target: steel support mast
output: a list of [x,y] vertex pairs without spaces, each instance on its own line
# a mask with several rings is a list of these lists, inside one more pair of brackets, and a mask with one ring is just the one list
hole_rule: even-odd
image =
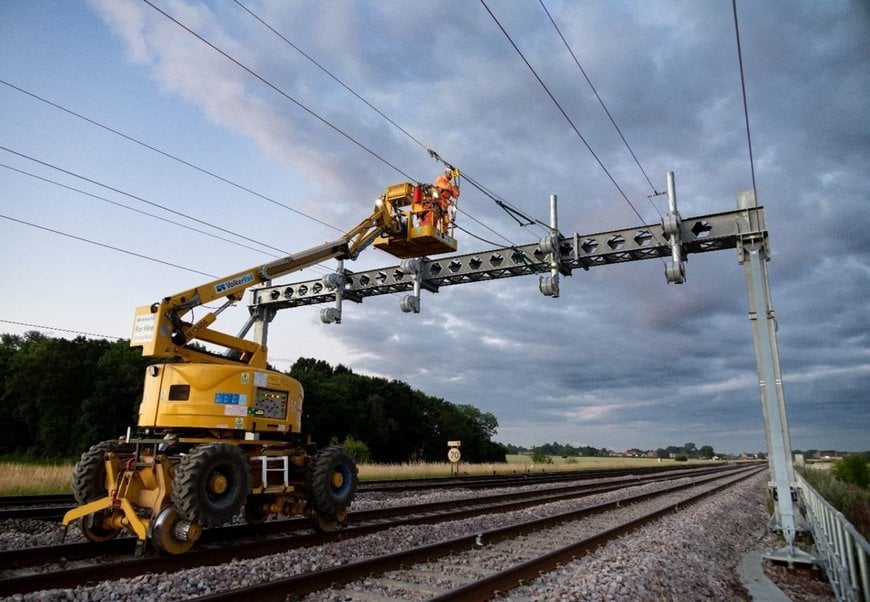
[[766,264],[770,257],[770,251],[763,213],[758,207],[754,191],[738,194],[738,207],[747,211],[751,221],[747,232],[739,237],[737,247],[739,263],[744,267],[749,307],[749,317],[752,327],[760,392],[765,425],[765,431],[771,479],[769,489],[775,502],[769,528],[781,531],[787,547],[765,554],[768,559],[787,562],[791,567],[795,562],[812,563],[814,558],[795,547],[794,540],[798,528],[803,528],[803,518],[796,507],[797,493],[776,334],[777,324],[772,303]]

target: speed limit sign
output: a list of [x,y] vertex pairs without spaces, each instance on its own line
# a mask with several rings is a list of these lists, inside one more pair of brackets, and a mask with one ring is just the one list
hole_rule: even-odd
[[451,447],[448,452],[448,460],[453,463],[459,463],[461,456],[460,450],[455,447]]

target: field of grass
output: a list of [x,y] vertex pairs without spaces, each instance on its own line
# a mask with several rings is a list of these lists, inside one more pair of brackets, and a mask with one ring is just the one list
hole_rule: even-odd
[[530,456],[522,455],[507,455],[507,463],[493,463],[473,464],[460,462],[458,467],[451,467],[450,463],[412,463],[388,465],[380,464],[363,464],[359,466],[361,480],[379,480],[451,476],[451,469],[463,475],[479,475],[535,473],[585,470],[631,468],[673,463],[673,460],[662,460],[643,458],[571,457],[551,457],[552,463],[533,463]]
[[[555,472],[562,471],[627,468],[671,464],[674,460],[663,460],[639,458],[580,457],[572,458],[552,457],[552,463],[536,464],[531,461],[531,456],[509,455],[506,463],[473,464],[461,462],[455,468],[449,463],[361,464],[359,470],[360,480],[381,480],[451,476],[456,471],[463,475],[481,475]],[[49,494],[56,493],[70,493],[73,464],[48,464],[44,465],[8,462],[1,462],[0,467],[0,496]]]
[[34,464],[10,462],[1,462],[0,467],[0,496],[35,495],[66,493],[71,492],[71,480],[74,464]]

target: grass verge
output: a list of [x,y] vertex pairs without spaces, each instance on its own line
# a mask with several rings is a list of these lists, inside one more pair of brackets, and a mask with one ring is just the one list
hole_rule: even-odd
[[849,483],[844,482],[834,477],[829,471],[810,469],[798,469],[810,485],[826,500],[835,508],[841,512],[845,517],[865,539],[870,539],[870,491]]
[[46,464],[40,464],[9,462],[1,462],[0,467],[0,496],[35,495],[66,493],[71,492],[71,479],[74,467],[72,463]]
[[[674,464],[674,460],[664,460],[637,458],[573,457],[566,458],[554,457],[551,463],[534,464],[529,456],[513,455],[507,457],[507,463],[495,463],[473,464],[462,462],[453,467],[449,462],[389,464],[360,464],[359,472],[361,480],[381,480],[435,477],[449,477],[457,471],[462,475],[486,475],[557,472],[566,471],[618,469]],[[41,464],[10,462],[0,462],[0,496],[70,493],[72,471],[74,467],[73,463]]]

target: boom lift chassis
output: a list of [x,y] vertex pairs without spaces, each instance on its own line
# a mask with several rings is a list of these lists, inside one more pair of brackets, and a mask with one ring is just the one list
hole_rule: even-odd
[[682,219],[677,209],[673,172],[668,172],[668,211],[661,223],[592,234],[561,235],[558,230],[555,195],[550,198],[550,234],[537,243],[433,259],[405,259],[400,265],[359,272],[347,271],[340,261],[336,272],[319,279],[253,289],[249,310],[258,335],[264,345],[269,323],[279,309],[329,303],[335,305],[321,311],[321,320],[327,323],[340,323],[343,300],[361,303],[366,297],[410,291],[401,301],[401,310],[419,313],[421,289],[437,293],[441,287],[529,275],[539,275],[539,289],[546,296],[559,297],[559,275],[570,276],[574,270],[656,258],[664,258],[667,283],[682,284],[685,279],[685,262],[688,255],[735,248],[746,279],[750,320],[752,327],[771,478],[768,486],[775,505],[769,528],[781,531],[786,547],[766,554],[769,559],[789,563],[814,563],[814,558],[795,547],[795,534],[804,523],[796,506],[796,488],[776,335],[777,324],[771,300],[766,264],[771,256],[763,209],[757,202],[753,191],[740,193],[737,198],[738,210]]
[[[357,484],[357,467],[350,453],[338,445],[320,449],[301,433],[303,393],[301,384],[285,374],[268,369],[264,330],[258,342],[244,339],[252,321],[236,336],[212,328],[221,313],[241,300],[246,289],[332,258],[355,259],[369,244],[405,259],[456,251],[452,201],[443,199],[434,185],[407,182],[392,185],[375,202],[372,214],[338,239],[226,276],[137,308],[130,343],[148,357],[165,359],[147,366],[137,426],[124,437],[95,444],[82,455],[73,472],[72,489],[77,505],[62,518],[63,532],[75,520],[87,539],[96,542],[106,541],[125,531],[137,536],[136,554],[143,554],[149,540],[159,552],[183,554],[198,541],[203,529],[223,524],[242,514],[254,525],[273,516],[306,516],[317,531],[334,531],[344,526]],[[193,310],[207,310],[197,320]]]

